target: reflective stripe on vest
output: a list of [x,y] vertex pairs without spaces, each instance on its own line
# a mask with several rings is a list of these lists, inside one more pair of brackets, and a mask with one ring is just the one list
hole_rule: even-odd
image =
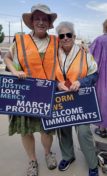
[[[82,49],[80,49],[76,56],[70,65],[66,73],[66,79],[68,79],[72,82],[77,80],[78,78],[82,78],[86,76],[87,74],[88,67],[87,65],[86,52]],[[60,63],[57,65],[56,74],[56,76],[58,81],[63,81],[65,80],[63,74],[63,72],[61,68]]]
[[[55,78],[56,61],[57,57],[57,50],[58,44],[57,40],[55,36],[50,36],[50,41],[48,46],[46,50],[46,54],[45,52],[44,57],[42,60],[40,56],[36,45],[32,39],[30,35],[26,34],[27,35],[23,35],[23,39],[17,33],[16,38],[16,42],[18,54],[19,63],[20,63],[25,73],[29,76],[34,78],[38,78],[45,79],[54,80]],[[24,52],[23,51],[24,48]],[[24,47],[23,46],[24,44]]]

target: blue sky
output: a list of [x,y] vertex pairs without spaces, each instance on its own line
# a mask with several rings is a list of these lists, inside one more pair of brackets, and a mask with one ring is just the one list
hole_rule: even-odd
[[[4,33],[8,36],[9,30],[9,22],[10,24],[10,34],[13,35],[21,30],[21,17],[22,13],[30,12],[32,5],[39,3],[47,4],[51,9],[52,11],[57,13],[58,17],[54,24],[55,28],[59,22],[64,21],[70,21],[74,23],[75,28],[77,36],[82,38],[84,39],[88,39],[92,40],[97,36],[102,34],[102,23],[107,17],[107,0],[97,0],[93,1],[83,0],[37,0],[8,0],[10,1],[4,0],[0,0],[0,24],[2,24]],[[23,29],[26,33],[29,32],[28,28],[23,25]],[[55,30],[51,30],[50,33],[54,33]]]

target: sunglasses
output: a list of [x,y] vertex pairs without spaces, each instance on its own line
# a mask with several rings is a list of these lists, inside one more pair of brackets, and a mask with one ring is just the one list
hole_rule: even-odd
[[71,33],[68,33],[64,34],[59,34],[59,39],[64,39],[66,35],[67,38],[72,38],[73,34]]

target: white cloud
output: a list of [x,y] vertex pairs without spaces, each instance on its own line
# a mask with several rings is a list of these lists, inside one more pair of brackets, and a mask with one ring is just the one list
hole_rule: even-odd
[[105,13],[107,13],[107,3],[100,3],[93,1],[89,2],[86,6],[87,6],[87,8],[97,11]]

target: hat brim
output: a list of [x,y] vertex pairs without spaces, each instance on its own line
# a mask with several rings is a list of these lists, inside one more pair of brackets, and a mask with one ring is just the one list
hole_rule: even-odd
[[[33,14],[36,10],[32,13],[24,13],[22,16],[24,22],[26,26],[33,30],[34,29],[32,21],[32,16]],[[46,13],[42,11],[44,13],[50,16],[51,18],[51,22],[49,28],[50,29],[54,28],[53,27],[53,23],[57,17],[57,14],[55,13]]]

